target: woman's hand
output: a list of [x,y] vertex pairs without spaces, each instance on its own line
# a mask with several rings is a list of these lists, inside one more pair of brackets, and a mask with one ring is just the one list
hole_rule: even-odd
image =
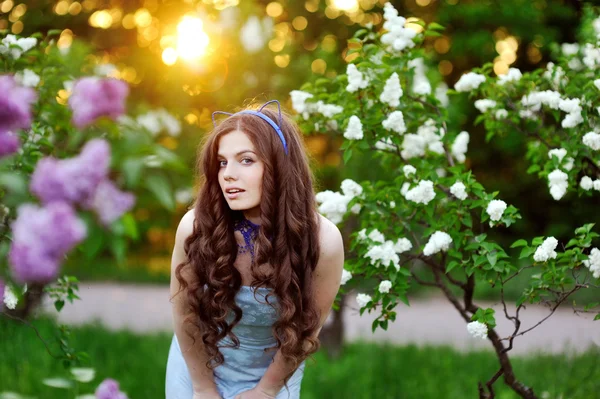
[[236,395],[234,399],[275,399],[276,396],[261,390],[258,386],[254,388]]

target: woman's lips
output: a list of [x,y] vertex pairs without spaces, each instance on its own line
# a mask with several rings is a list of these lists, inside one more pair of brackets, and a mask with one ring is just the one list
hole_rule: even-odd
[[226,192],[225,194],[227,198],[232,200],[236,199],[246,191],[241,190],[241,191],[230,193]]

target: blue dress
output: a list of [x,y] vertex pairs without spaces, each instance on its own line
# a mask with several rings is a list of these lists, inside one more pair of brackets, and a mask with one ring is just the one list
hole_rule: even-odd
[[[225,348],[221,346],[231,344],[231,340],[227,337],[219,342],[219,348],[224,357],[224,363],[214,369],[214,380],[222,399],[232,399],[238,394],[255,387],[271,363],[276,351],[272,350],[265,352],[263,349],[276,346],[276,341],[272,334],[271,327],[277,319],[277,311],[270,305],[266,303],[265,296],[270,290],[262,287],[257,289],[247,286],[242,286],[236,296],[236,303],[242,309],[243,315],[241,321],[232,329],[240,343],[239,348]],[[175,334],[172,340],[168,358],[166,377],[166,399],[191,399],[193,395],[192,381]],[[283,387],[275,399],[298,399],[300,395],[300,389],[305,365],[303,361],[300,366],[288,381],[287,385],[289,390]],[[276,298],[272,294],[268,299],[271,304],[276,303]]]

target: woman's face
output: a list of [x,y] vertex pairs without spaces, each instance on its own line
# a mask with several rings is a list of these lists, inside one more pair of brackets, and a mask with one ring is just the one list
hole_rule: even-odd
[[218,160],[219,166],[218,179],[223,194],[231,210],[244,211],[246,218],[256,221],[260,220],[260,203],[262,195],[262,183],[264,168],[264,163],[260,160],[255,152],[255,147],[247,135],[241,131],[232,131],[220,137],[218,144]]

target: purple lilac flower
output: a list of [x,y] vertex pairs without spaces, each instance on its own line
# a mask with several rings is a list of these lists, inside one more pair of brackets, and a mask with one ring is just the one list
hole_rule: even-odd
[[92,198],[84,205],[89,209],[93,209],[96,213],[101,221],[105,226],[109,225],[120,217],[126,212],[133,207],[135,200],[135,196],[130,193],[120,191],[113,183],[113,182],[107,179],[99,184]]
[[37,282],[46,283],[55,279],[65,254],[86,237],[86,225],[79,219],[71,206],[62,202],[54,202],[42,208],[32,204],[24,204],[18,208],[17,219],[11,224],[13,240],[10,247],[9,258],[11,269],[16,280],[21,283],[30,283]]
[[30,127],[32,121],[31,108],[31,104],[37,100],[37,94],[34,89],[18,85],[13,75],[0,75],[0,93],[3,93],[0,97],[0,132],[6,132],[10,130],[27,129]]
[[108,174],[110,163],[110,146],[104,139],[95,139],[89,141],[82,149],[81,153],[75,158],[60,160],[50,157],[42,159],[37,164],[31,179],[30,190],[46,204],[57,201],[63,201],[73,203],[82,203],[90,200],[100,182],[104,180]]
[[119,386],[118,382],[112,379],[105,379],[98,387],[95,392],[96,399],[127,399],[127,395],[119,390]]
[[125,82],[112,78],[85,77],[76,81],[73,87],[72,94],[69,99],[69,105],[73,112],[72,123],[80,129],[92,123],[100,117],[107,116],[115,119],[125,113],[125,100],[129,92],[129,87]]
[[13,154],[19,149],[20,145],[20,140],[17,135],[10,131],[6,131],[4,132],[0,131],[0,157],[2,157]]

